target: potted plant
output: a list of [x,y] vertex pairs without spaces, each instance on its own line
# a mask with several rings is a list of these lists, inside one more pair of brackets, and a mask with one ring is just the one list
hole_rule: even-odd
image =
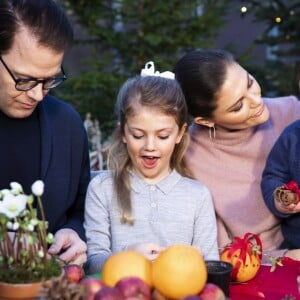
[[[49,245],[54,242],[54,238],[52,234],[47,232],[48,223],[46,221],[41,197],[44,190],[44,184],[40,179],[31,185],[32,195],[25,194],[21,185],[16,182],[12,182],[9,189],[0,190],[0,285],[0,299],[11,297],[13,292],[21,288],[21,294],[15,298],[31,298],[35,297],[41,284],[51,278],[62,275],[62,266],[59,260],[54,256],[49,257],[47,253]],[[27,297],[25,294],[25,288],[33,285],[33,289]]]

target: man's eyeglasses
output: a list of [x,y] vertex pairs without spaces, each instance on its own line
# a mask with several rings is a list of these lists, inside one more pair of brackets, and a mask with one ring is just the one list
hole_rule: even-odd
[[15,77],[6,64],[3,60],[1,56],[0,55],[0,60],[15,83],[15,88],[19,91],[27,91],[34,88],[35,87],[39,84],[42,83],[42,87],[44,90],[48,90],[56,87],[65,81],[67,78],[63,69],[63,67],[61,67],[62,77],[52,77],[44,79],[28,78],[21,79],[19,78],[15,78]]

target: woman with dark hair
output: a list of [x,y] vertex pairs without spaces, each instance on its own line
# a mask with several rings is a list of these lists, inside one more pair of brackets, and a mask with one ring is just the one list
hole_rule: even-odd
[[[283,240],[281,229],[281,219],[276,217],[269,211],[264,202],[260,186],[263,169],[268,155],[273,145],[280,134],[287,125],[300,118],[300,104],[297,98],[292,96],[270,99],[261,97],[261,89],[256,79],[240,65],[230,53],[220,50],[211,50],[199,49],[190,52],[183,56],[177,63],[175,67],[175,75],[181,86],[186,99],[189,112],[193,118],[193,122],[190,128],[191,142],[185,156],[185,161],[195,177],[209,188],[212,194],[218,222],[218,241],[221,248],[230,242],[234,236],[243,236],[247,232],[258,233],[262,241],[266,256],[270,255],[275,256],[283,254],[287,249],[281,249]],[[289,251],[284,255],[300,258],[300,254]]]

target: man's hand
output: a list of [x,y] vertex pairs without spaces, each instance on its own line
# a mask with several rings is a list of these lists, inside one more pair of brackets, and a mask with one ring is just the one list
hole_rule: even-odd
[[65,228],[57,231],[55,235],[55,242],[51,246],[48,251],[48,253],[54,255],[59,253],[59,258],[68,263],[72,263],[82,265],[86,262],[87,258],[86,251],[87,251],[87,247],[84,241],[82,241],[78,235],[74,230]]

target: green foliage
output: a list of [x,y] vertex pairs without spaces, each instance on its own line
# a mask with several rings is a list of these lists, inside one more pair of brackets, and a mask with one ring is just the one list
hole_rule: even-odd
[[280,0],[265,1],[255,0],[253,1],[244,1],[249,13],[252,13],[255,17],[255,21],[261,21],[267,24],[266,29],[261,36],[258,37],[256,42],[270,46],[272,53],[276,57],[270,60],[259,70],[265,74],[259,80],[266,92],[272,95],[299,94],[299,86],[297,81],[299,81],[299,71],[298,67],[300,60],[300,2],[297,0],[284,1]]
[[2,272],[0,272],[0,281],[10,283],[29,283],[38,282],[42,280],[47,280],[53,277],[60,276],[62,272],[62,268],[59,262],[55,257],[50,257],[52,258],[48,260],[42,265],[38,265],[31,268],[29,266],[27,269],[20,265],[13,265],[8,269],[2,269]]
[[[300,15],[300,2],[297,0],[284,1],[280,0],[274,0],[272,1],[245,1],[249,4],[249,9],[254,15],[256,21],[263,21],[268,25],[262,36],[258,38],[258,41],[270,45],[285,45],[286,47],[279,50],[274,50],[274,53],[283,56],[299,56],[300,51],[300,25],[299,21]],[[274,30],[276,30],[276,35],[274,35]]]
[[121,85],[127,78],[138,74],[146,62],[152,60],[160,71],[172,70],[174,64],[182,53],[192,48],[213,46],[219,29],[224,22],[228,0],[213,1],[209,0],[195,0],[191,1],[171,0],[160,1],[146,0],[93,1],[85,0],[63,0],[62,3],[68,12],[72,13],[75,21],[84,27],[89,37],[84,40],[76,41],[80,43],[88,43],[92,50],[89,56],[90,62],[90,70],[82,73],[65,84],[63,88],[56,90],[60,97],[72,103],[83,116],[88,111],[99,120],[101,128],[110,128],[114,122],[114,116],[113,112],[116,96]]

